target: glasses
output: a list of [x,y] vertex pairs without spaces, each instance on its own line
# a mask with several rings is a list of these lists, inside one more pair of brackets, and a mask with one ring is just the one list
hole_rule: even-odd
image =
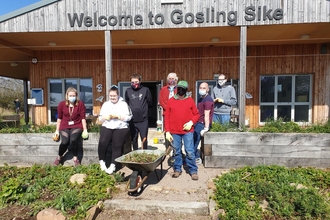
[[111,89],[118,89],[118,86],[117,85],[113,85],[112,84]]

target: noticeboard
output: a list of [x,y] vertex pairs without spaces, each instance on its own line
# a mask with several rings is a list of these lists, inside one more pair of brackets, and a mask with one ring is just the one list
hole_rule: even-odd
[[44,98],[43,89],[41,88],[32,88],[31,91],[31,98],[34,99],[35,99],[35,105],[43,105],[44,103]]

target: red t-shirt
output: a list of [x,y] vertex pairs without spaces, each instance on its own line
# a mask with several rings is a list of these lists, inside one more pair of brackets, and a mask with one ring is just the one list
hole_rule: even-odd
[[195,131],[193,125],[190,131],[184,131],[183,129],[183,125],[191,120],[194,124],[198,121],[199,117],[199,113],[194,101],[191,97],[187,97],[187,98],[181,100],[174,97],[173,97],[168,100],[167,104],[167,108],[165,114],[165,130],[166,132],[170,132],[172,134],[183,134]]
[[[77,105],[73,106],[75,107],[70,107],[66,105],[66,101],[61,101],[58,106],[57,110],[58,114],[58,118],[61,119],[61,122],[59,130],[61,130],[70,128],[79,128],[83,129],[82,123],[81,119],[85,119],[85,115],[86,111],[85,105],[82,101],[78,101]],[[69,122],[73,122],[74,123],[69,123]]]

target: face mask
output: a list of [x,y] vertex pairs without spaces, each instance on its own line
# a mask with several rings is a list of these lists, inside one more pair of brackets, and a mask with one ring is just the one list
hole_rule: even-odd
[[226,79],[220,79],[219,81],[218,79],[218,83],[220,86],[224,86],[227,81]]
[[199,95],[203,96],[206,95],[206,90],[199,90]]
[[133,82],[131,85],[131,86],[133,89],[137,89],[138,88],[140,84],[138,83],[134,84]]
[[187,91],[188,90],[180,87],[177,89],[177,94],[180,96],[184,96],[186,93]]
[[168,85],[175,85],[175,80],[168,80],[167,83],[168,81]]
[[72,103],[76,101],[76,97],[68,97],[68,100]]

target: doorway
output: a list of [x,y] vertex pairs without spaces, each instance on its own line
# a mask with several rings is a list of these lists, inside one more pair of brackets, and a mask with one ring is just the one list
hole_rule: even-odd
[[[142,80],[142,86],[147,87],[148,87],[151,93],[153,106],[148,108],[148,124],[149,128],[156,128],[157,126],[157,120],[161,120],[160,108],[158,102],[159,104],[159,93],[162,86],[162,81],[151,81],[143,82]],[[120,93],[123,98],[124,98],[125,94],[127,88],[131,86],[131,82],[119,82],[118,84]]]

